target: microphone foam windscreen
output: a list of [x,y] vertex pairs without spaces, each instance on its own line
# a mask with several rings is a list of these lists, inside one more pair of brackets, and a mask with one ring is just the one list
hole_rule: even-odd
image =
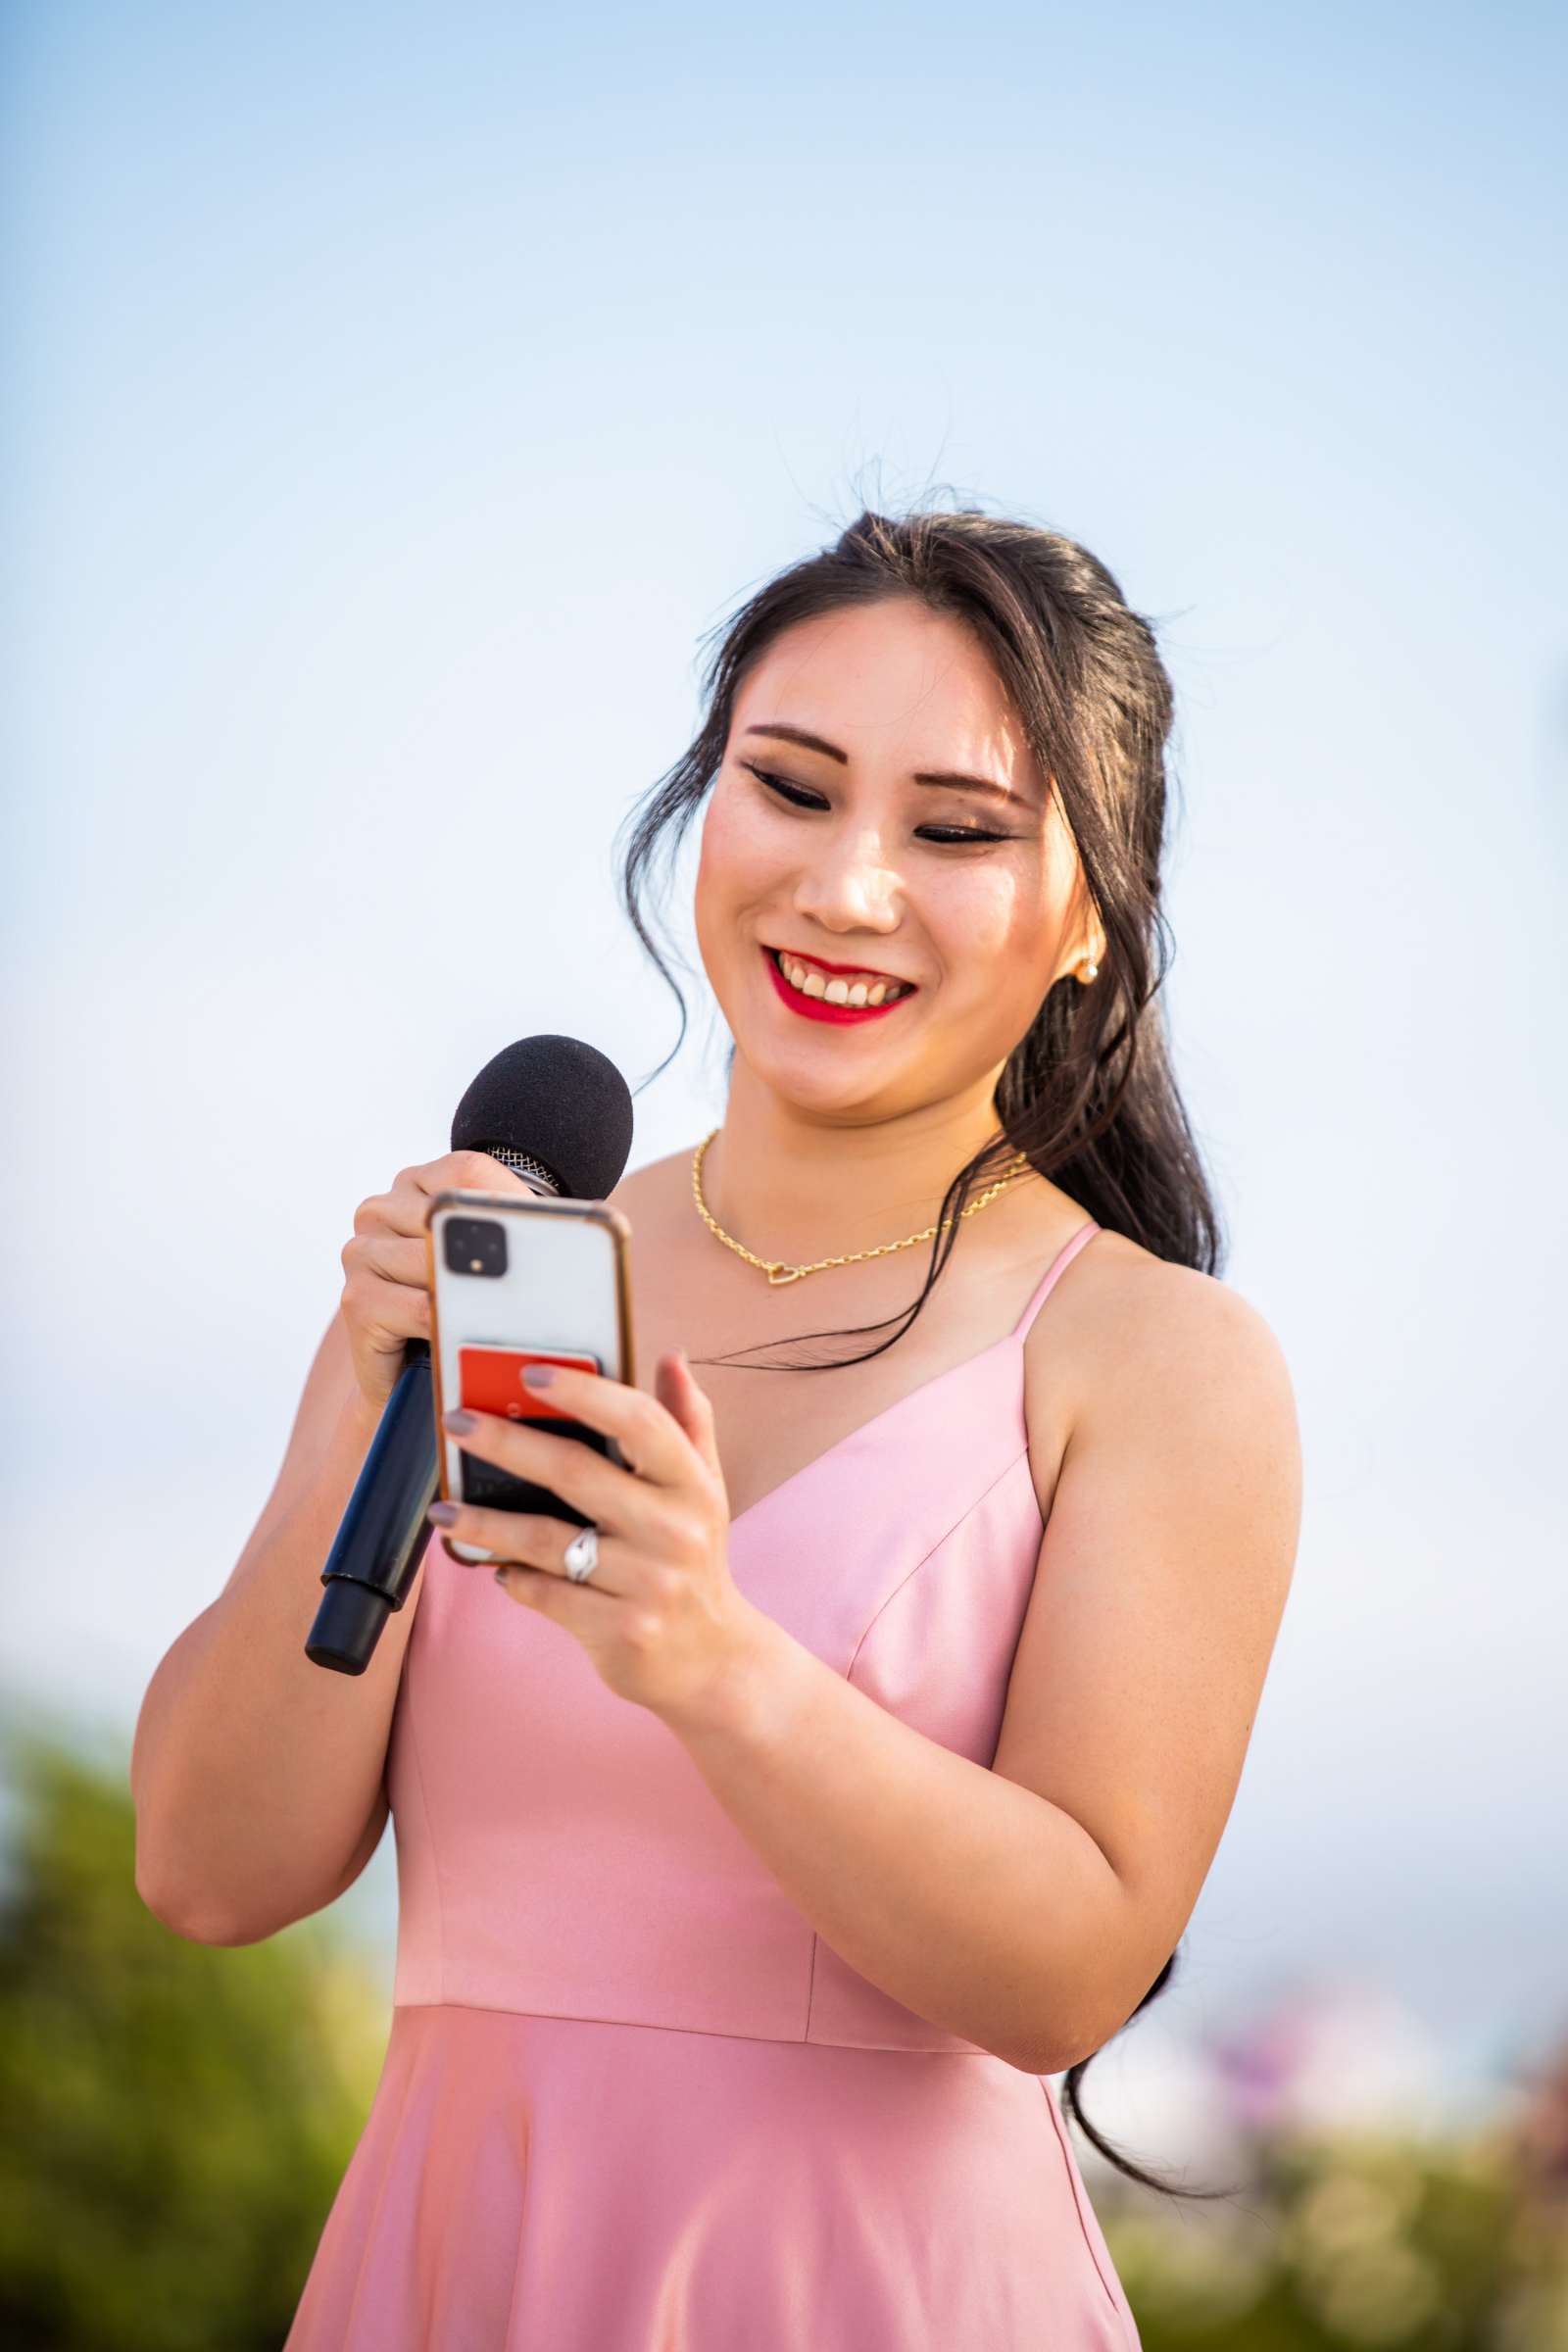
[[548,1033],[517,1040],[482,1067],[462,1098],[453,1120],[451,1149],[496,1152],[500,1147],[537,1159],[556,1176],[563,1199],[603,1200],[621,1179],[633,1141],[634,1110],[629,1088],[617,1067],[595,1048],[575,1038]]

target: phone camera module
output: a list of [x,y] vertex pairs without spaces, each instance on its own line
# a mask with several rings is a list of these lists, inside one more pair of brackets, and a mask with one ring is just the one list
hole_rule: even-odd
[[508,1259],[505,1226],[497,1219],[451,1216],[444,1223],[444,1262],[449,1272],[459,1275],[498,1280],[507,1273]]

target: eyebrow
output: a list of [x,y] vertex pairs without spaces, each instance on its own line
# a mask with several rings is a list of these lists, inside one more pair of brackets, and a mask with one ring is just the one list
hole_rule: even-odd
[[[971,791],[1032,810],[1032,804],[1001,782],[956,771],[911,771],[913,782],[925,785]],[[748,735],[760,735],[788,741],[821,754],[842,764],[848,764],[849,756],[843,749],[805,729],[785,722],[752,724],[744,731]]]

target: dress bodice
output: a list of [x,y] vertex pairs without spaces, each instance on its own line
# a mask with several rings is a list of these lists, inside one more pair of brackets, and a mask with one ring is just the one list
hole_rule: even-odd
[[[432,1538],[395,1709],[389,1762],[402,1902],[392,2025],[375,2099],[325,2224],[285,2349],[292,2352],[1138,2352],[1138,2330],[1049,2081],[929,2024],[844,1964],[762,1867],[667,1725],[609,1690],[566,1629],[501,1596],[486,1567],[466,1568]],[[1012,1333],[898,1400],[731,1521],[729,1565],[742,1592],[818,1657],[918,1732],[986,1767],[992,1763],[1042,1536],[1023,1412],[1023,1337],[1052,1282],[1096,1228],[1088,1225],[1054,1262]]]
[[[388,1780],[398,1851],[400,1914],[394,1999],[869,2048],[963,2051],[976,2046],[924,2021],[842,1962],[784,1893],[716,1800],[677,1737],[657,1717],[610,1690],[566,1630],[504,1600],[487,1569],[465,1566],[432,1537],[393,1722]],[[1091,1220],[1059,1251],[1010,1333],[897,1400],[731,1521],[730,1573],[747,1597],[832,1668],[927,1738],[989,1767],[1043,1535],[1023,1410],[1023,1340],[1054,1279],[1098,1228]]]

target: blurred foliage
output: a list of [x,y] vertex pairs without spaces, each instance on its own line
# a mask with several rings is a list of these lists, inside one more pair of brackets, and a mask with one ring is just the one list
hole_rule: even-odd
[[126,1776],[31,1729],[6,1741],[9,1819],[0,1936],[0,2344],[31,2352],[276,2352],[287,2332],[322,2226],[370,2103],[388,2026],[386,1991],[312,1919],[251,1947],[210,1947],[179,1939],[147,1911],[134,1886],[134,1815]]
[[1568,2172],[1563,2163],[1562,2116],[1568,2115],[1568,2067],[1546,2075],[1513,2117],[1456,2138],[1434,2140],[1370,2130],[1254,2133],[1248,2154],[1248,2184],[1230,2197],[1183,2207],[1133,2188],[1126,2197],[1096,2184],[1096,2210],[1138,2321],[1145,2352],[1568,2352]]
[[[387,1988],[318,1918],[250,1947],[208,1947],[180,1940],[150,1915],[134,1889],[134,1820],[124,1760],[92,1761],[77,1739],[34,1731],[8,1740],[6,1881],[0,1895],[0,2091],[7,2127],[0,2162],[0,2343],[19,2352],[278,2352],[332,2201],[369,2107],[389,2027]],[[1242,2187],[1210,2204],[1162,2199],[1096,2167],[1094,2202],[1150,2352],[1568,2352],[1568,2051],[1483,2130],[1437,2141],[1357,2130],[1247,2129]]]

